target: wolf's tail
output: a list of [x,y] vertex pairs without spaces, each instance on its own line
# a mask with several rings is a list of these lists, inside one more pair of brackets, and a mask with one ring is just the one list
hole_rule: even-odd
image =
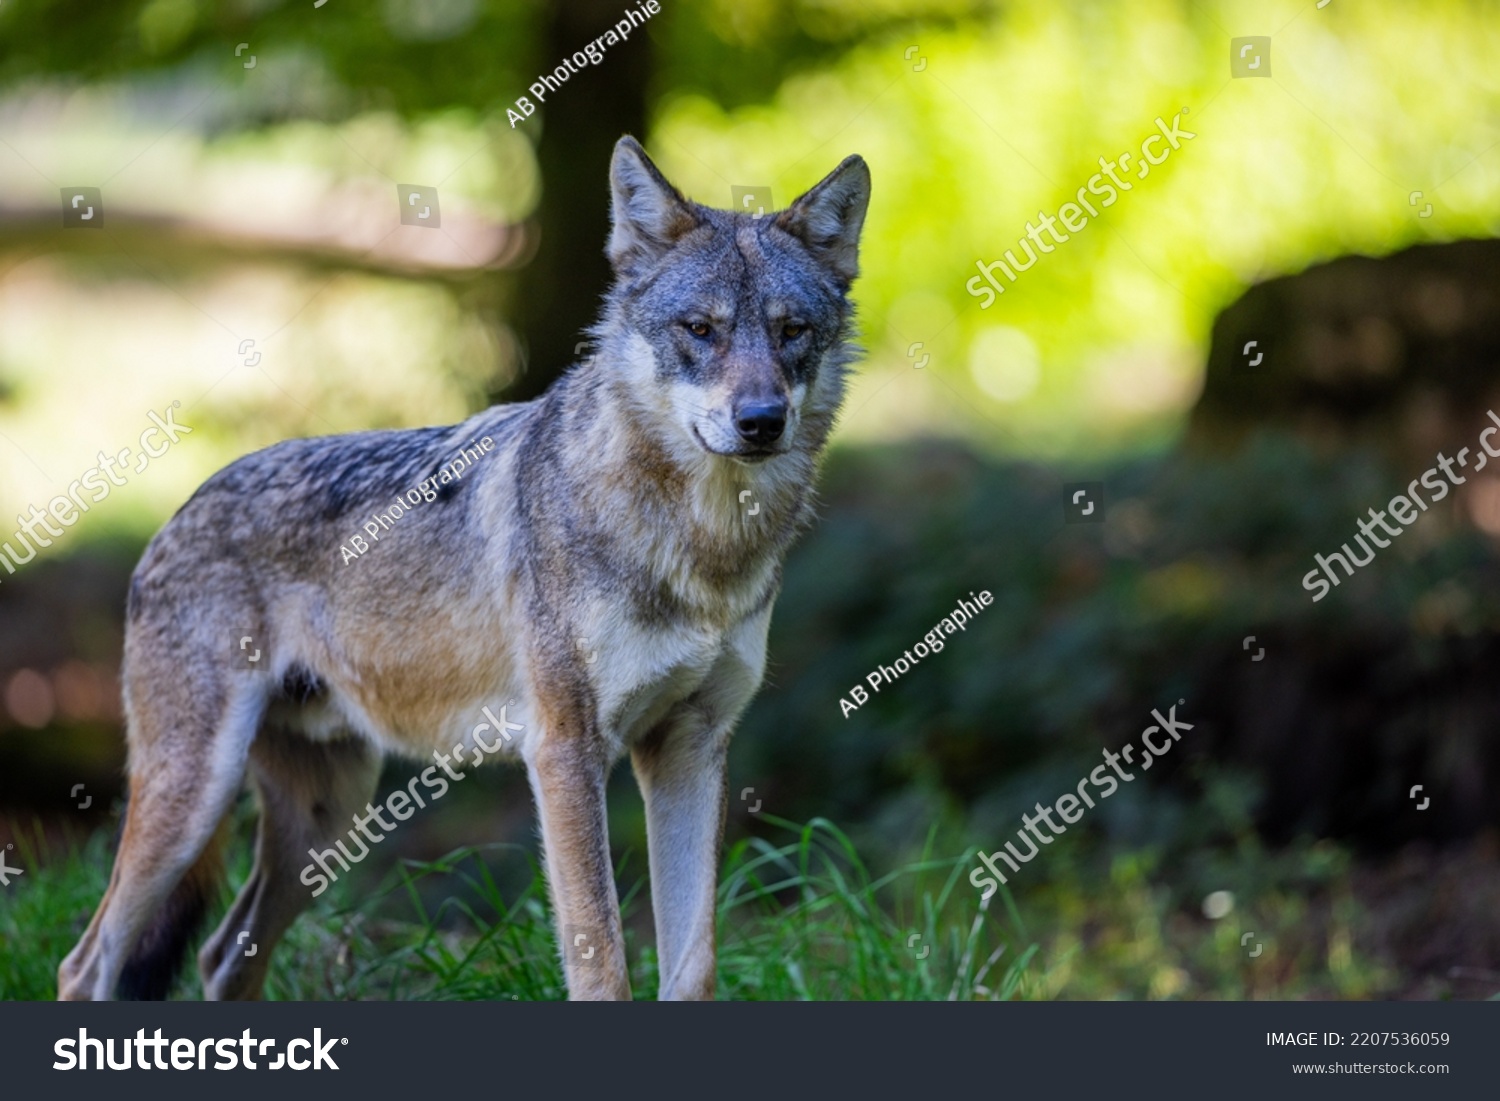
[[227,815],[196,861],[182,878],[142,933],[122,971],[115,996],[122,1000],[166,1000],[184,963],[190,947],[196,941],[225,877],[224,853],[230,821]]

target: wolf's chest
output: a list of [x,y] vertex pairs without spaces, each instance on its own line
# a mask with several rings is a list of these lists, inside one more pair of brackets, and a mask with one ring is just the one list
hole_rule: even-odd
[[702,627],[646,627],[629,623],[604,627],[597,648],[584,649],[584,660],[599,703],[598,712],[609,732],[620,739],[622,749],[644,734],[674,706],[688,699],[702,687],[726,649],[724,632]]

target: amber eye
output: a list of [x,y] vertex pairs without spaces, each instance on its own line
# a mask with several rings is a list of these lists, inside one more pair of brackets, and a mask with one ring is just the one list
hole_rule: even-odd
[[796,338],[806,331],[806,325],[799,323],[786,323],[783,328],[783,335],[785,339],[791,340]]
[[686,322],[686,326],[693,335],[700,338],[705,338],[709,336],[711,331],[711,327],[708,323],[701,321]]

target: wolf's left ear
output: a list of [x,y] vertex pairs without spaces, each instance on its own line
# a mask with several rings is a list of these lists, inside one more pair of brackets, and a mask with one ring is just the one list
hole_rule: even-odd
[[777,217],[777,224],[802,240],[812,253],[847,283],[852,283],[858,273],[858,244],[870,196],[871,180],[868,166],[859,155],[850,155],[832,172]]
[[662,175],[636,140],[628,135],[620,138],[615,146],[610,169],[613,226],[607,250],[613,268],[622,274],[644,263],[648,264],[663,255],[678,239],[698,225],[699,219],[688,202]]

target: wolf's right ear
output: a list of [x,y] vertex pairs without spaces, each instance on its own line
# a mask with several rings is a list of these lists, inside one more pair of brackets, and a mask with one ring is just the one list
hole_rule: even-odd
[[866,162],[859,155],[850,155],[826,177],[779,215],[776,224],[801,239],[813,255],[839,276],[847,286],[858,276],[858,245],[870,198],[871,176]]
[[620,138],[614,149],[610,172],[613,226],[608,247],[608,256],[617,273],[622,274],[658,259],[681,237],[700,223],[688,202],[662,175],[636,140],[628,135]]

